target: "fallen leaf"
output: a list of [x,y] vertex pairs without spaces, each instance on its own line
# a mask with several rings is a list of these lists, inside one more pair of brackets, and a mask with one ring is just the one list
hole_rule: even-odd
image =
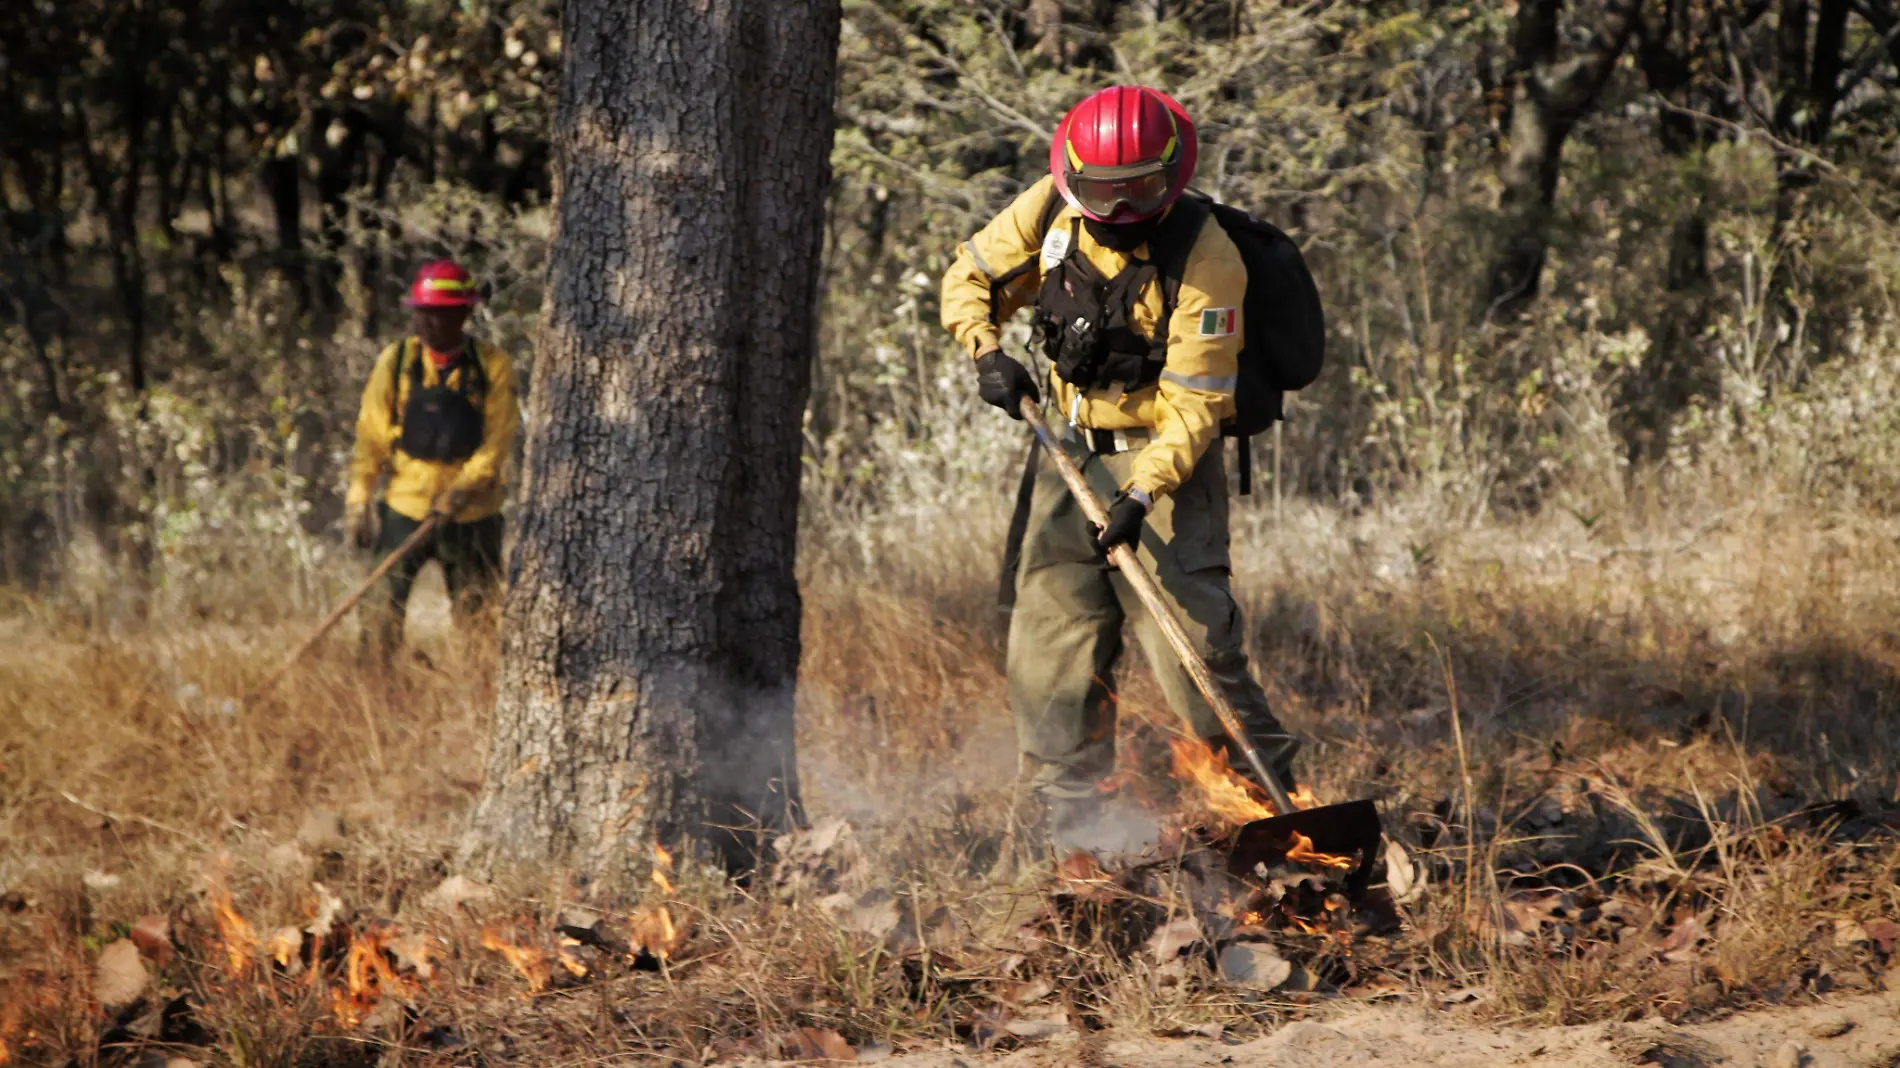
[[434,966],[432,961],[433,947],[428,936],[418,933],[411,933],[387,940],[384,945],[395,957],[398,970],[411,970],[421,979],[426,981],[433,978]]
[[1866,921],[1861,925],[1882,954],[1892,955],[1896,941],[1900,941],[1900,925],[1889,919],[1883,917]]
[[423,903],[426,907],[440,911],[453,912],[463,909],[469,903],[485,900],[493,896],[493,892],[489,887],[471,880],[459,874],[449,876],[423,897]]
[[1709,935],[1703,917],[1698,914],[1692,914],[1676,923],[1658,947],[1662,958],[1673,963],[1692,963],[1701,958],[1699,948]]
[[876,888],[861,895],[840,913],[840,925],[847,930],[881,940],[896,928],[901,919],[898,897],[886,888]]
[[857,1057],[855,1049],[835,1030],[801,1027],[791,1035],[788,1044],[791,1061],[855,1061]]
[[1222,979],[1232,985],[1259,990],[1269,990],[1277,988],[1291,976],[1294,967],[1269,946],[1261,943],[1234,943],[1221,952],[1218,959],[1218,968]]
[[1872,942],[1870,934],[1863,925],[1850,919],[1843,918],[1835,921],[1834,944],[1842,946]]
[[1387,887],[1393,901],[1401,905],[1411,904],[1422,896],[1424,887],[1420,874],[1402,844],[1388,837],[1385,852]]
[[306,929],[310,935],[320,943],[329,938],[340,917],[343,907],[342,900],[321,883],[313,883],[312,886],[317,898],[313,919]]
[[1202,940],[1203,930],[1200,923],[1192,916],[1182,915],[1160,926],[1147,941],[1147,950],[1157,963],[1164,963],[1178,956],[1182,950]]
[[150,978],[137,946],[130,938],[121,938],[107,945],[101,952],[95,967],[94,992],[101,1005],[111,1007],[129,1004],[145,990]]
[[104,894],[109,893],[119,888],[123,881],[121,876],[96,870],[88,870],[82,877],[82,882],[86,888],[96,894]]
[[138,918],[131,927],[130,938],[144,955],[158,968],[164,968],[173,954],[174,949],[170,934],[170,918],[162,914],[148,914]]
[[1454,990],[1441,995],[1438,1000],[1441,1005],[1450,1006],[1475,1003],[1488,999],[1488,993],[1485,989],[1477,987],[1467,987]]

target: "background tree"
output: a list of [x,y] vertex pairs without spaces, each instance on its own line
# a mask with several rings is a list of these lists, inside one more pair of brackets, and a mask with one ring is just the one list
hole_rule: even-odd
[[[505,861],[562,862],[607,875],[645,864],[648,843],[706,835],[702,827],[780,826],[797,797],[791,714],[801,608],[794,575],[801,426],[815,341],[816,272],[823,231],[839,9],[832,3],[728,0],[702,8],[659,0],[570,0],[565,12],[563,85],[554,127],[560,192],[543,331],[535,366],[521,518],[506,606],[502,673],[488,777],[467,841],[471,855]],[[712,834],[734,866],[749,862],[746,833]]]

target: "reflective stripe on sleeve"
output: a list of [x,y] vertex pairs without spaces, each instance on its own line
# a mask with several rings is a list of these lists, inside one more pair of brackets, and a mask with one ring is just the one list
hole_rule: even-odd
[[1169,370],[1165,370],[1160,374],[1161,378],[1186,388],[1209,392],[1233,392],[1237,386],[1237,375],[1223,376],[1199,376],[1185,375]]
[[988,278],[995,278],[995,273],[976,249],[973,239],[963,243],[962,247],[968,251],[977,268]]

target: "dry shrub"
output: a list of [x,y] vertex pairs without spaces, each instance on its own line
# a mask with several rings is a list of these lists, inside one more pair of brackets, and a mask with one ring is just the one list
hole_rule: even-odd
[[[396,1041],[520,1058],[778,1053],[790,1042],[996,1041],[1008,992],[1033,983],[1003,953],[1051,890],[1015,776],[994,594],[989,515],[979,537],[854,530],[871,566],[816,539],[806,557],[806,655],[799,704],[802,757],[813,816],[849,821],[849,850],[801,877],[738,888],[684,861],[672,895],[649,887],[633,901],[553,871],[447,914],[422,904],[445,875],[477,775],[493,667],[485,644],[455,641],[432,579],[420,595],[410,637],[429,658],[380,681],[357,671],[347,630],[253,708],[226,704],[267,673],[298,631],[183,620],[105,630],[30,601],[9,610],[0,666],[0,881],[20,905],[0,915],[10,989],[58,989],[57,1003],[31,1004],[5,1040],[37,1059],[85,1055],[112,1021],[85,993],[95,952],[150,912],[176,917],[180,952],[153,989],[186,994],[223,1055],[254,1063],[338,1063]],[[1398,988],[1487,985],[1489,1012],[1548,1021],[1683,1015],[1856,987],[1892,948],[1853,933],[1892,914],[1896,851],[1884,838],[1894,747],[1886,721],[1897,649],[1884,598],[1900,559],[1884,520],[1853,510],[1816,511],[1763,492],[1689,517],[1628,509],[1611,524],[1556,511],[1508,525],[1471,525],[1428,502],[1353,513],[1296,504],[1276,523],[1268,507],[1240,509],[1235,556],[1257,665],[1285,718],[1310,739],[1302,774],[1324,799],[1374,796],[1431,883],[1400,934],[1363,939],[1356,968]],[[356,1033],[293,982],[233,982],[222,968],[203,875],[222,853],[235,908],[261,932],[309,921],[321,882],[359,935],[382,923],[443,940],[442,970],[383,1032]],[[1169,967],[1082,944],[1084,982],[1056,983],[1039,1007],[1133,1034],[1269,1026],[1304,997],[1232,991],[1203,960]],[[489,923],[552,955],[563,907],[603,905],[623,928],[630,909],[666,903],[691,937],[663,971],[589,953],[589,974],[525,999],[523,979],[479,937]],[[1121,700],[1129,766],[1146,771],[1171,721],[1146,670],[1131,653]],[[1555,896],[1614,917],[1548,919]],[[1682,946],[1668,941],[1696,917],[1706,928]]]

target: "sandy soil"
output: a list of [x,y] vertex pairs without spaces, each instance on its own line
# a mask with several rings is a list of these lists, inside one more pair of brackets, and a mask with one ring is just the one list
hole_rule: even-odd
[[1049,1068],[1083,1064],[1095,1068],[1373,1068],[1402,1065],[1435,1068],[1487,1068],[1498,1065],[1535,1065],[1592,1068],[1651,1064],[1671,1068],[1723,1065],[1738,1068],[1889,1068],[1900,1065],[1900,992],[1885,992],[1811,1006],[1753,1011],[1713,1022],[1675,1027],[1659,1021],[1495,1030],[1474,1024],[1467,1010],[1429,1009],[1413,1004],[1390,1004],[1349,1009],[1320,1021],[1293,1022],[1264,1037],[1243,1043],[1202,1038],[1126,1040],[1099,1037],[1084,1041],[1067,1031],[1004,1056],[979,1056],[962,1051],[914,1052],[882,1060],[894,1068]]

